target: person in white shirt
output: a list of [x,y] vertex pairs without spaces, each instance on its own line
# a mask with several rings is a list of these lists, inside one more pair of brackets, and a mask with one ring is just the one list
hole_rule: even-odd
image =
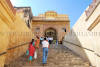
[[45,37],[43,42],[42,40],[42,42],[43,54],[42,63],[44,64],[48,63],[47,62],[48,53],[49,43],[46,39]]

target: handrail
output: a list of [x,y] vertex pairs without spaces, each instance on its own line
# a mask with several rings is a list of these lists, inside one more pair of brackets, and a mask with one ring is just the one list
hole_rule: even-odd
[[[23,46],[29,44],[31,42],[27,42],[22,44],[21,44],[17,46],[11,47],[13,48],[9,48],[6,50],[10,50]],[[0,56],[1,56],[7,53],[8,52],[2,52],[1,54],[0,52]]]
[[17,46],[11,47],[13,48],[9,48],[6,50],[11,50],[21,46],[27,45],[29,42],[27,42],[22,44],[21,44]]
[[[63,40],[65,41],[62,42],[70,43],[72,45],[85,49],[92,52],[96,52],[95,51],[87,48],[81,46],[68,41]],[[96,53],[94,54],[99,57],[100,57],[100,55]]]
[[1,54],[0,52],[0,56],[6,54],[8,52],[2,52]]
[[86,48],[76,44],[66,41],[63,41],[71,44],[72,44],[81,48],[85,49],[89,51],[94,52],[93,50]]

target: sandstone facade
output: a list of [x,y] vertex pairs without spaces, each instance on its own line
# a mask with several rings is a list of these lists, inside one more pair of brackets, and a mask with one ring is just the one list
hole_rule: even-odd
[[[32,25],[31,23],[32,27],[33,28],[31,28],[33,33],[37,36],[42,37],[48,36],[49,37],[53,37],[53,39],[59,39],[57,40],[62,41],[63,38],[65,34],[70,31],[70,23],[69,19],[67,15],[57,14],[56,12],[52,11],[49,11],[45,12],[45,14],[41,14],[38,16],[33,16]],[[65,31],[66,29],[66,32]]]
[[[5,64],[11,63],[9,62],[11,61],[22,55],[22,54],[26,52],[26,50],[28,47],[28,45],[27,45],[31,40],[33,35],[31,31],[26,25],[23,19],[21,19],[18,13],[17,14],[13,7],[11,3],[10,4],[10,0],[0,0],[0,67],[4,67],[4,63]],[[27,33],[29,34],[26,34]]]

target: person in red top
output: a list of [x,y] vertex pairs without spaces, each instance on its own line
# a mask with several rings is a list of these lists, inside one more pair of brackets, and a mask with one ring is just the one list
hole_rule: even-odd
[[29,46],[29,60],[31,64],[32,58],[34,55],[35,50],[35,46],[34,39],[32,39],[32,41]]

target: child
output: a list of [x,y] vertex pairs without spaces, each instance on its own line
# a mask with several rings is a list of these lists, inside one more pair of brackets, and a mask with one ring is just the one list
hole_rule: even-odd
[[29,50],[28,48],[29,52],[29,62],[31,65],[32,59],[33,55],[34,57],[35,48],[34,39],[32,39],[32,41],[29,46]]

